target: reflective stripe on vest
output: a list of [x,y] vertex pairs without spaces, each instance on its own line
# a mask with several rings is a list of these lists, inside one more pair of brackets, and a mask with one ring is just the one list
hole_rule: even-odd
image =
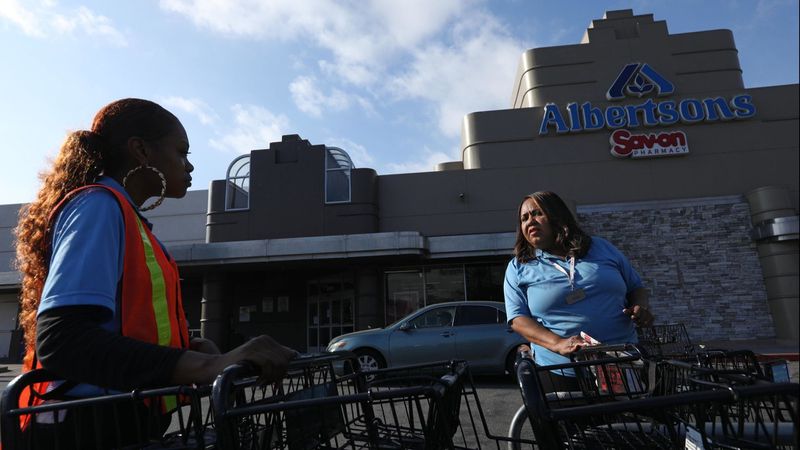
[[[165,278],[164,273],[156,258],[153,242],[147,232],[138,215],[135,215],[135,219],[142,242],[146,267],[150,274],[152,298],[152,305],[158,338],[158,344],[164,346],[169,346],[172,339],[172,334],[169,313],[169,308],[166,293]],[[177,408],[177,398],[174,396],[164,396],[162,399],[162,408],[164,412],[169,412]],[[156,241],[155,245],[161,247]]]
[[156,259],[152,243],[149,238],[140,219],[137,214],[135,218],[138,230],[142,240],[146,265],[150,275],[152,295],[152,304],[158,337],[158,344],[164,346],[169,346],[172,335],[166,293],[164,274]]

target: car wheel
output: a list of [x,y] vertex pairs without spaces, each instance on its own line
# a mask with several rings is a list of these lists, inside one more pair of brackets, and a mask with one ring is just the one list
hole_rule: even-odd
[[359,362],[361,371],[368,371],[380,369],[386,367],[385,361],[381,355],[374,351],[366,349],[360,349],[355,351]]

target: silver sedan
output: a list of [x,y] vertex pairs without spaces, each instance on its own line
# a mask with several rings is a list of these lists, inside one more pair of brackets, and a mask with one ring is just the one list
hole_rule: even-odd
[[500,302],[478,301],[461,301],[429,305],[384,328],[364,330],[339,336],[333,339],[327,347],[328,351],[351,351],[358,355],[362,370],[454,359],[467,360],[473,373],[499,374],[511,373],[517,346],[526,342],[507,325],[504,304]]

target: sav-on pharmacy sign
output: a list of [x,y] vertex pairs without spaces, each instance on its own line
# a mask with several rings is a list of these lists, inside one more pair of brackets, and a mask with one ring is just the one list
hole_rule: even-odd
[[623,129],[643,127],[670,126],[677,123],[690,124],[702,122],[706,123],[746,119],[753,117],[757,111],[750,95],[742,94],[730,98],[720,97],[708,97],[703,99],[689,98],[678,101],[672,100],[655,101],[652,97],[657,98],[672,95],[675,91],[674,85],[646,63],[630,63],[623,68],[606,93],[606,98],[611,101],[619,101],[630,97],[637,98],[652,96],[642,103],[627,105],[614,105],[603,108],[593,106],[589,101],[580,104],[573,102],[567,104],[564,112],[554,103],[546,103],[538,135],[549,135],[551,128],[558,134],[589,132],[603,129],[616,130],[610,137],[611,153],[619,157],[636,157],[670,155],[688,153],[685,133],[681,131],[661,133],[644,133],[636,134]]

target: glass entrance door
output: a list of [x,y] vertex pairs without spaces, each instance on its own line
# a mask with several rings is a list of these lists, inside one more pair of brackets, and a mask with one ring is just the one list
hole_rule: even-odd
[[352,278],[347,278],[339,276],[309,281],[308,286],[307,343],[307,352],[317,352],[325,350],[330,340],[337,336],[354,331],[354,294]]

